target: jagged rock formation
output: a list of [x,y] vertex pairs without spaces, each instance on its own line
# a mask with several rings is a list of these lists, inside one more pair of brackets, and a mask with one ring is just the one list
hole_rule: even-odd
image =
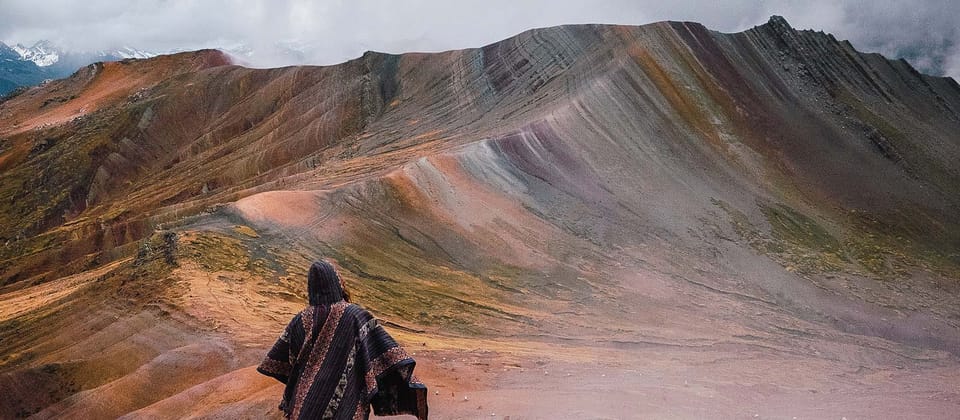
[[[24,379],[49,392],[18,395],[2,414],[113,416],[193,412],[228,416],[269,414],[276,391],[248,368],[303,300],[302,269],[319,254],[335,259],[358,300],[388,321],[410,343],[423,343],[421,366],[445,394],[432,402],[443,416],[476,416],[445,393],[492,388],[488,397],[525,416],[697,416],[709,409],[726,417],[749,414],[736,399],[743,395],[758,409],[824,415],[813,406],[847,407],[851,414],[938,414],[960,405],[960,398],[937,390],[955,388],[960,346],[960,313],[956,308],[960,236],[960,174],[953,163],[960,153],[960,88],[954,80],[922,75],[903,62],[862,53],[826,34],[792,29],[781,17],[737,35],[713,32],[696,23],[666,22],[643,26],[578,25],[533,30],[482,48],[431,54],[369,54],[337,66],[257,70],[233,66],[216,50],[93,66],[0,103],[0,285],[0,372],[0,389],[11,392]],[[469,354],[512,373],[472,369],[487,387],[460,382],[444,357],[472,348],[495,351]],[[578,376],[600,365],[617,381],[567,383],[513,372],[512,366],[552,366]],[[563,401],[511,405],[495,392],[537,392],[539,386],[563,390]],[[634,403],[596,406],[596,394]],[[165,377],[160,391],[145,389],[158,375]],[[235,384],[222,399],[212,393],[226,383]]]

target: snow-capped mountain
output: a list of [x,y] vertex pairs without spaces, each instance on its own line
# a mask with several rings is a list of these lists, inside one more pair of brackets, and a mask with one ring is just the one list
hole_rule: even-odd
[[19,43],[11,47],[24,60],[30,61],[41,67],[46,67],[54,65],[64,59],[68,58],[72,61],[88,61],[92,62],[134,58],[139,59],[154,57],[156,53],[149,52],[126,46],[113,50],[102,50],[93,52],[79,51],[65,51],[49,41],[41,40],[29,48]]
[[156,53],[141,50],[131,47],[126,46],[109,53],[105,53],[102,55],[113,55],[121,57],[125,59],[144,59],[153,57],[159,54]]
[[127,46],[113,50],[89,51],[74,51],[66,50],[49,41],[41,40],[29,47],[18,43],[12,46],[0,42],[0,95],[3,95],[21,86],[30,86],[35,85],[47,79],[53,79],[65,77],[71,74],[81,67],[100,61],[115,61],[134,58],[139,59],[154,57],[158,54]]
[[26,47],[19,43],[11,47],[23,60],[30,61],[41,67],[49,66],[58,62],[60,58],[60,50],[48,41],[43,40],[38,42],[31,47]]

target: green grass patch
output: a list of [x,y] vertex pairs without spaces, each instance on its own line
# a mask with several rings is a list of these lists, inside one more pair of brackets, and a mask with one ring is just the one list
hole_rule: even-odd
[[770,206],[762,205],[761,210],[772,229],[773,238],[778,240],[788,247],[792,247],[821,252],[836,253],[840,248],[840,242],[813,219],[787,206],[780,204]]

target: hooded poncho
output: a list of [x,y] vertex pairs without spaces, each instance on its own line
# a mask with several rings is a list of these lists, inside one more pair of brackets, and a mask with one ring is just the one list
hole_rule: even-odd
[[286,384],[280,408],[289,419],[368,419],[371,407],[376,415],[412,414],[420,419],[427,419],[426,387],[413,376],[415,362],[392,338],[369,312],[357,305],[346,302],[343,298],[343,288],[332,266],[325,262],[317,262],[311,266],[308,277],[309,306],[294,316],[257,370]]

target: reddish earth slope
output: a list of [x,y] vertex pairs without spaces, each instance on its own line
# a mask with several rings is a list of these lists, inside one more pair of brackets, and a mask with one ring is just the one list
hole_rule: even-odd
[[919,74],[905,62],[859,52],[828,34],[795,30],[778,17],[737,35],[713,32],[695,23],[665,22],[642,26],[579,25],[533,30],[482,48],[431,54],[368,54],[340,65],[259,70],[234,66],[218,51],[198,51],[146,60],[98,64],[0,103],[0,395],[1,417],[274,417],[281,388],[252,369],[292,314],[304,306],[304,272],[312,259],[327,257],[338,265],[357,301],[375,312],[418,358],[420,375],[431,387],[431,412],[439,418],[810,418],[944,418],[960,409],[960,275],[960,88],[954,80]]

